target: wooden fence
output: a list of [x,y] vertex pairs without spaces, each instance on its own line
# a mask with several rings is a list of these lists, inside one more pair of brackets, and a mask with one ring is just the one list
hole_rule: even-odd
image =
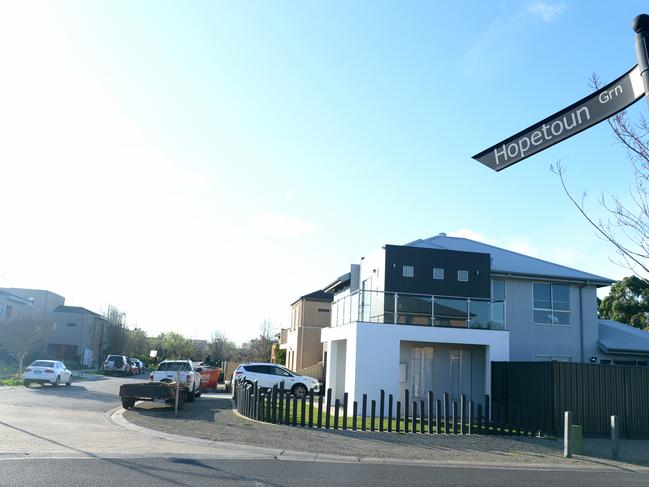
[[238,382],[234,388],[234,397],[238,412],[245,417],[259,421],[289,426],[343,430],[395,433],[442,434],[484,434],[533,436],[537,431],[502,422],[490,421],[490,398],[486,394],[483,403],[468,402],[462,395],[459,401],[449,400],[449,394],[444,394],[442,399],[434,399],[430,390],[426,399],[410,401],[407,389],[404,402],[395,401],[392,394],[386,395],[384,390],[379,391],[379,400],[368,401],[368,395],[363,393],[360,405],[353,400],[350,416],[347,392],[342,399],[332,399],[332,391],[328,388],[325,396],[310,393],[299,398],[284,388],[283,384],[276,385],[271,389],[265,389],[253,384]]

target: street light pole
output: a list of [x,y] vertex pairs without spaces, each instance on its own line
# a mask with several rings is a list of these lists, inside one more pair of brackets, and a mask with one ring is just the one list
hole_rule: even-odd
[[639,71],[643,81],[644,89],[648,104],[649,104],[649,15],[645,14],[642,14],[635,17],[632,22],[632,28],[637,33],[635,43],[636,53]]

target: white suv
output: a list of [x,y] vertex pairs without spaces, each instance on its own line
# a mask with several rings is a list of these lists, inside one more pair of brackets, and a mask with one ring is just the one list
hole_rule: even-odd
[[275,385],[283,381],[285,390],[290,390],[296,397],[300,398],[312,390],[317,393],[320,391],[320,382],[316,379],[311,377],[298,375],[291,371],[281,366],[271,363],[247,363],[240,366],[234,371],[233,380],[251,384],[256,380],[259,387],[266,388],[271,388]]

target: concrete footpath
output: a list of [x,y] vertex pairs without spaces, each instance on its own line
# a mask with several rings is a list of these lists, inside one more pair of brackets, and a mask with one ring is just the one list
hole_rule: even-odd
[[495,468],[584,469],[596,469],[638,471],[649,471],[649,441],[622,441],[620,462],[607,459],[609,444],[606,439],[587,439],[585,443],[585,456],[563,459],[562,442],[556,439],[528,438],[474,435],[427,435],[321,430],[260,423],[243,418],[233,411],[231,398],[224,394],[205,395],[194,402],[185,404],[185,409],[176,416],[167,406],[144,402],[128,412],[118,408],[110,417],[115,424],[135,432],[160,438],[222,449],[229,447],[231,451],[290,459],[379,463],[445,464]]

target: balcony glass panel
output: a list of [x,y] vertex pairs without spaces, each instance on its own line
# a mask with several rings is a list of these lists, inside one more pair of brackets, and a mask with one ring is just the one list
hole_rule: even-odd
[[472,299],[469,304],[470,328],[485,329],[490,329],[491,309],[491,303],[488,301],[476,300]]
[[449,298],[435,298],[434,305],[434,326],[451,327],[467,327],[468,313],[468,303],[467,299]]
[[432,323],[432,296],[411,295],[405,294],[398,294],[398,322],[401,324],[406,324],[424,326],[430,326]]

